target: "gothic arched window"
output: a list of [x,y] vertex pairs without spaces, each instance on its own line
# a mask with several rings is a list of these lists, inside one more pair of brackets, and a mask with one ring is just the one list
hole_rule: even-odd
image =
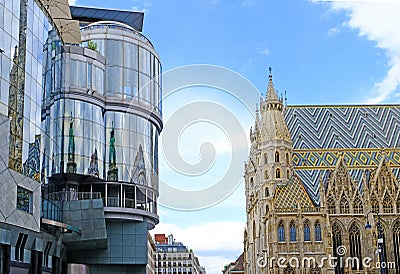
[[265,197],[269,197],[269,189],[268,186],[265,190]]
[[286,153],[286,164],[289,165],[289,155],[290,154]]
[[266,153],[264,155],[264,164],[268,164],[268,157]]
[[379,213],[379,205],[375,195],[374,195],[371,200],[372,211],[377,213],[378,211]]
[[359,196],[357,195],[355,199],[354,198],[353,210],[354,208],[354,213],[357,214],[362,214],[363,212],[363,207],[362,202]]
[[278,241],[281,242],[285,242],[285,232],[284,225],[282,221],[281,220],[278,226]]
[[294,221],[292,220],[289,225],[290,238],[290,242],[293,242],[297,240],[296,229],[296,227]]
[[276,170],[276,179],[279,179],[281,177],[280,170],[278,167]]
[[322,236],[321,225],[319,221],[316,221],[314,228],[315,232],[315,241],[322,241]]
[[[338,253],[338,247],[341,246],[342,246],[342,231],[340,226],[336,223],[334,223],[332,227],[332,235],[333,247],[334,257],[341,257]],[[336,264],[335,269],[335,274],[343,274],[344,272],[344,268],[340,264]]]
[[333,196],[331,195],[329,195],[328,200],[328,213],[331,214],[335,214],[336,212],[335,200]]
[[289,170],[287,170],[287,179],[289,179],[290,175]]
[[397,212],[398,213],[400,213],[400,195],[399,195],[396,202]]
[[343,214],[349,214],[350,212],[349,208],[349,204],[345,196],[344,195],[341,197],[340,204],[340,213]]
[[350,227],[349,232],[350,252],[350,256],[353,258],[358,258],[358,262],[356,261],[358,263],[352,263],[352,269],[355,270],[361,270],[362,268],[361,246],[361,242],[360,231],[358,227],[354,222]]
[[383,212],[386,213],[392,213],[393,211],[393,207],[392,202],[388,194],[386,194],[383,201]]
[[275,162],[279,163],[278,162],[280,161],[279,157],[279,153],[277,150],[275,153]]
[[266,205],[266,214],[270,213],[269,212],[269,205]]
[[310,238],[310,224],[308,220],[307,219],[304,223],[304,241],[308,241],[312,240]]
[[400,221],[399,219],[394,223],[393,230],[393,237],[394,251],[395,263],[396,273],[400,273]]

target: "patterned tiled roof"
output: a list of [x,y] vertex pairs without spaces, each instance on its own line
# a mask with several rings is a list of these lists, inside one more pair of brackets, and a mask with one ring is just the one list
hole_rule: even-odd
[[359,182],[360,187],[362,187],[362,175],[366,169],[373,169],[377,167],[382,157],[386,158],[396,178],[399,178],[400,162],[400,105],[376,105],[372,106],[300,106],[286,107],[285,118],[293,143],[293,161],[295,172],[299,176],[312,200],[317,204],[319,203],[318,189],[319,185],[319,178],[324,178],[327,168],[332,168],[336,165],[339,155],[343,153],[344,159],[352,177]]
[[310,208],[315,206],[312,201],[300,180],[298,176],[293,176],[285,183],[277,186],[275,194],[275,205],[274,203],[276,209],[280,208],[281,209],[298,208],[299,202],[302,208]]

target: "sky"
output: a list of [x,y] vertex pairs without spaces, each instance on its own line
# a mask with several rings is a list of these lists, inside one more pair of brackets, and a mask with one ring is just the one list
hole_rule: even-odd
[[[90,0],[74,0],[74,5],[141,11],[145,13],[143,32],[152,42],[161,58],[164,72],[164,93],[173,79],[171,71],[190,71],[190,75],[204,81],[205,73],[195,64],[211,65],[210,70],[217,80],[224,79],[217,85],[190,85],[175,90],[163,98],[164,131],[161,136],[159,149],[160,167],[160,200],[167,201],[159,205],[160,222],[152,232],[170,234],[196,252],[209,274],[221,273],[223,266],[236,259],[243,250],[243,234],[246,222],[244,184],[242,178],[231,180],[221,192],[221,198],[204,191],[208,205],[196,204],[192,196],[180,193],[177,197],[163,196],[163,185],[198,193],[223,181],[227,174],[242,174],[249,146],[247,139],[250,127],[254,122],[255,95],[265,94],[268,78],[268,67],[272,67],[275,87],[279,94],[286,92],[287,105],[376,104],[400,104],[400,38],[398,34],[400,1],[391,0],[361,1],[263,0],[190,0],[182,1],[130,0],[98,1]],[[169,145],[173,138],[175,151],[169,151]],[[189,116],[185,107],[192,109],[195,117]],[[231,91],[235,87],[243,87],[241,91]],[[237,126],[231,128],[228,124],[237,122]],[[177,159],[184,161],[174,166]],[[181,123],[193,119],[182,127]],[[168,200],[183,203],[169,203]]]

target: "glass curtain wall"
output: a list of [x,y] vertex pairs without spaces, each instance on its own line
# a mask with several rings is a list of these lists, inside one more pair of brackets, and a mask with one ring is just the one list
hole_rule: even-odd
[[[46,154],[43,143],[45,132],[42,127],[41,115],[44,86],[44,68],[46,61],[44,50],[48,37],[52,27],[45,15],[34,0],[11,0],[9,1],[0,1],[0,32],[2,33],[0,41],[0,48],[3,52],[0,55],[0,114],[10,117],[10,143],[9,152],[10,156],[8,160],[10,167],[38,181],[43,180],[42,172],[44,168],[43,158]],[[58,40],[57,35],[54,36]]]

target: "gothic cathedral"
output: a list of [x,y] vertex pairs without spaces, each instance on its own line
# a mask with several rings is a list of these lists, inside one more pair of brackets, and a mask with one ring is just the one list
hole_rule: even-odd
[[284,107],[283,98],[279,98],[274,88],[271,70],[265,100],[261,99],[254,127],[250,131],[251,148],[249,158],[245,165],[245,183],[247,223],[244,238],[244,268],[246,274],[277,273],[333,273],[337,274],[354,273],[393,273],[400,274],[400,184],[399,180],[400,156],[400,106],[356,106]]

